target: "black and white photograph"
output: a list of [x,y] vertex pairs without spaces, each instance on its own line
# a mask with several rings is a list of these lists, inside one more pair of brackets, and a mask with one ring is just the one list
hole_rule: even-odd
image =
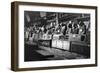
[[11,26],[12,39],[11,60],[11,64],[12,70],[16,71],[35,70],[54,69],[65,68],[84,67],[88,67],[97,66],[97,7],[93,6],[72,5],[62,4],[57,4],[41,3],[21,2],[13,2],[12,5],[12,20],[11,18],[12,22]]
[[24,11],[24,48],[25,46],[24,55],[24,61],[37,61],[54,60],[64,60],[81,59],[86,59],[90,58],[90,32],[91,32],[90,28],[91,24],[90,19],[91,19],[90,14],[82,13],[68,13],[54,12],[50,12],[32,11]]

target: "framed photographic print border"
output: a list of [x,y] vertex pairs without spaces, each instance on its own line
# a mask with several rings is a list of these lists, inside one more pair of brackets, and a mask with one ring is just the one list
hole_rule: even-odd
[[[21,71],[34,70],[38,70],[53,69],[68,68],[84,67],[88,67],[97,66],[97,7],[95,6],[89,6],[75,5],[61,4],[56,4],[44,3],[40,3],[26,2],[21,2],[15,1],[17,2],[12,2],[11,5],[11,70],[16,71]],[[19,58],[19,48],[18,50],[19,46],[18,48],[19,44],[18,45],[19,41],[19,36],[18,38],[19,34],[19,12],[18,14],[19,10],[19,7],[18,6],[20,5],[35,6],[39,6],[52,7],[56,7],[67,8],[65,7],[71,8],[75,8],[90,9],[94,9],[95,11],[95,64],[91,64],[77,65],[69,65],[57,66],[43,67],[38,67],[30,68],[32,67],[28,68],[19,68],[19,60],[18,62]]]

